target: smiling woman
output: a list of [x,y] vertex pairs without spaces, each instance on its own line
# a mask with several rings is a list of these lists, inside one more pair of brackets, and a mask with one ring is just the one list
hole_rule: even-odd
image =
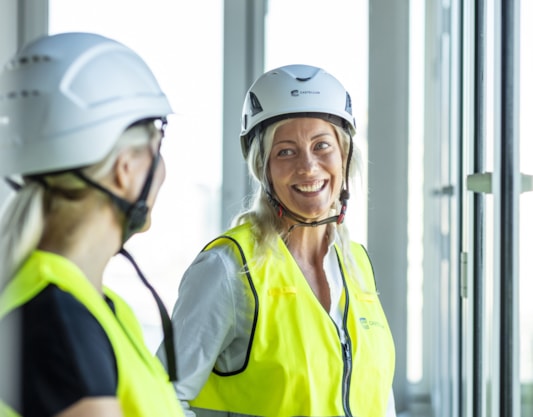
[[[192,409],[197,416],[258,415],[272,416],[363,415],[395,416],[392,383],[395,357],[393,341],[376,289],[370,260],[363,246],[350,240],[344,218],[358,153],[352,139],[355,132],[350,95],[337,79],[323,69],[308,65],[289,65],[266,72],[253,83],[246,94],[243,108],[241,137],[242,151],[257,185],[254,203],[235,218],[233,227],[207,244],[184,274],[173,314],[179,375],[176,390],[185,410]],[[323,364],[327,364],[328,374],[324,375]],[[164,354],[161,348],[157,354],[164,360]],[[364,323],[378,323],[382,326],[369,326]],[[365,374],[365,384],[358,383]]]

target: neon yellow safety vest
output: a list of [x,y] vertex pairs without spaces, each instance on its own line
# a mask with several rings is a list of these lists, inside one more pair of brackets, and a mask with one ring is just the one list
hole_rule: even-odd
[[253,263],[253,241],[248,224],[237,227],[211,242],[204,250],[233,241],[236,257],[249,267],[243,275],[256,299],[256,312],[247,362],[240,371],[225,374],[216,370],[211,373],[206,384],[191,405],[195,407],[257,416],[278,417],[309,416],[318,417],[333,416],[384,417],[391,391],[394,368],[394,345],[387,321],[376,293],[372,268],[365,249],[359,244],[352,244],[352,251],[368,288],[375,291],[369,294],[360,290],[353,277],[348,277],[342,259],[338,256],[344,283],[341,301],[344,308],[343,325],[347,340],[342,343],[336,325],[315,296],[294,259],[280,238],[277,245],[284,258],[258,266]]
[[[0,320],[11,311],[28,302],[49,285],[52,284],[71,294],[86,307],[101,325],[109,339],[115,355],[118,373],[117,396],[120,402],[124,415],[130,417],[145,417],[162,416],[183,417],[183,412],[176,397],[175,392],[162,365],[155,356],[151,354],[145,345],[141,328],[132,310],[119,296],[108,289],[104,290],[106,295],[114,302],[115,315],[102,297],[78,268],[66,258],[47,252],[36,250],[29,258],[0,295]],[[0,402],[0,410],[7,413],[6,405]],[[18,416],[14,412],[7,415]]]

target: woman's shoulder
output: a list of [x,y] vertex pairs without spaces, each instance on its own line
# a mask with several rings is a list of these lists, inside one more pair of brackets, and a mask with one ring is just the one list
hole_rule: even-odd
[[222,278],[226,281],[231,281],[237,278],[242,267],[242,261],[238,255],[238,251],[233,241],[221,238],[216,240],[211,241],[211,244],[205,246],[202,250],[195,258],[184,273],[183,280],[189,280],[194,277],[194,281],[203,281],[209,279],[212,283],[215,278]]
[[[82,355],[96,353],[100,351],[84,348],[86,344],[94,346],[99,345],[99,350],[103,347],[114,357],[109,340],[103,328],[90,311],[71,294],[60,289],[54,285],[50,285],[22,307],[22,316],[23,324],[22,329],[24,342],[34,341],[39,343],[35,345],[29,342],[27,347],[42,350],[44,346],[61,345],[68,346],[72,349],[68,351],[64,355]],[[79,357],[74,360],[86,360],[87,358]]]
[[244,239],[248,239],[254,236],[253,226],[250,222],[246,222],[232,227],[223,232],[209,242],[206,246],[207,247],[216,243],[226,244],[242,242]]
[[206,257],[216,257],[225,262],[230,260],[231,266],[236,262],[242,266],[245,261],[245,253],[251,253],[251,252],[255,246],[255,235],[251,223],[244,223],[229,229],[217,236],[204,246],[199,256],[201,258],[203,253],[207,253]]
[[351,252],[355,255],[361,255],[367,258],[369,258],[368,250],[364,244],[356,241],[350,241],[350,246]]
[[[54,398],[56,403],[52,406],[57,410],[65,408],[82,398],[94,395],[115,396],[118,382],[115,356],[109,340],[102,327],[86,307],[70,294],[53,285],[50,285],[21,308],[22,322],[22,362],[25,370],[22,382],[22,403],[44,408],[44,404],[34,404],[37,398]],[[55,381],[45,387],[35,381]]]

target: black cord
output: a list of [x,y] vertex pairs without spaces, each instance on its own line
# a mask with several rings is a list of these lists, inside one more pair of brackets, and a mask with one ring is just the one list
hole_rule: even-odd
[[172,322],[171,321],[165,306],[161,299],[154,288],[147,280],[135,261],[131,255],[122,247],[119,252],[119,253],[126,257],[134,267],[139,277],[143,283],[151,292],[157,304],[161,318],[164,337],[164,345],[167,361],[167,367],[170,381],[177,381],[177,376],[175,352],[173,332]]

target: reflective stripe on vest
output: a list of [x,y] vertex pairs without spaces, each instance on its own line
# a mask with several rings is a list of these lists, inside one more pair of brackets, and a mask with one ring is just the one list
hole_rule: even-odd
[[[247,365],[240,372],[225,374],[212,371],[206,384],[196,399],[190,402],[194,407],[238,413],[246,415],[280,417],[305,416],[323,417],[328,416],[384,417],[391,389],[394,365],[394,348],[391,334],[377,294],[361,291],[353,278],[346,275],[346,270],[338,254],[345,287],[341,299],[344,310],[344,329],[348,339],[342,344],[337,327],[316,297],[284,243],[279,238],[278,247],[282,257],[258,266],[253,263],[253,242],[249,225],[242,225],[229,231],[206,247],[206,251],[216,245],[231,244],[238,259],[248,266],[249,274],[243,274],[243,278],[257,296],[258,308]],[[352,252],[368,288],[375,289],[372,269],[366,251],[361,245],[352,244]]]
[[62,290],[71,294],[90,311],[106,332],[112,346],[117,364],[118,378],[117,396],[125,416],[132,417],[173,416],[182,417],[183,414],[174,390],[163,367],[145,346],[141,327],[129,306],[117,295],[107,288],[104,293],[114,302],[115,314],[111,310],[104,299],[75,265],[63,257],[45,251],[34,251],[26,262],[0,295],[0,320],[9,312],[28,302],[50,284],[56,285]]

